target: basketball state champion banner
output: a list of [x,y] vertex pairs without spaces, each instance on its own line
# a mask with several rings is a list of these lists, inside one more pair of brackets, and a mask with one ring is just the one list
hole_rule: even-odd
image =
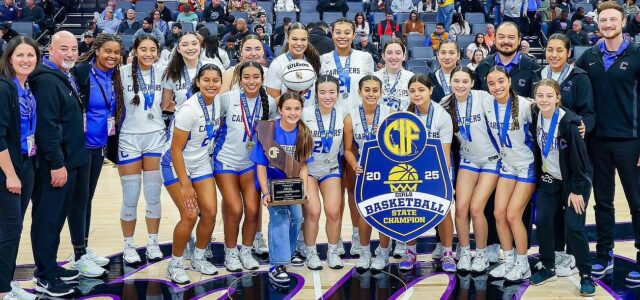
[[415,239],[440,223],[449,211],[453,198],[453,188],[441,142],[437,139],[427,139],[427,129],[416,115],[406,112],[395,112],[380,123],[375,140],[365,142],[360,160],[363,173],[356,177],[355,195],[358,211],[368,224],[391,238],[404,242]]

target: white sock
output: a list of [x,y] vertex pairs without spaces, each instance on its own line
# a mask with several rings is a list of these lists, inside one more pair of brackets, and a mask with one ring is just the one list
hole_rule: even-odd
[[359,236],[359,228],[357,227],[352,227],[352,236]]
[[337,248],[337,244],[328,244],[328,252],[332,251],[330,250],[335,250]]
[[528,256],[527,254],[521,255],[518,254],[517,257],[517,261],[523,263],[528,261]]
[[372,251],[370,249],[370,244],[366,245],[361,245],[362,252],[368,252]]
[[381,251],[380,252],[386,253],[388,255],[390,251],[391,247],[391,245],[387,246],[386,248],[384,248],[381,246],[380,246],[377,248]]
[[183,258],[182,256],[178,256],[172,255],[171,264],[175,266],[179,266],[182,267],[183,265]]
[[262,232],[256,232],[254,240],[257,240],[262,238],[263,237]]
[[242,245],[241,247],[241,251],[250,251],[252,250],[252,246],[248,246]]
[[308,254],[309,253],[312,252],[310,251],[317,252],[316,247],[316,245],[311,245],[313,246],[306,246],[306,250]]
[[126,248],[135,248],[134,239],[133,237],[124,237],[124,244]]
[[225,252],[230,252],[237,251],[237,247],[233,247],[231,248],[227,248],[226,247]]
[[486,253],[487,249],[486,247],[484,248],[476,248],[476,253]]
[[406,248],[407,250],[411,250],[412,252],[416,253],[416,249],[417,245],[407,245]]
[[452,252],[452,247],[443,247],[443,251],[444,253],[448,252]]
[[205,249],[201,249],[197,247],[195,247],[193,255],[194,259],[199,260],[200,260],[204,259]]
[[148,234],[148,239],[147,244],[151,244],[152,245],[157,244],[158,236],[158,234]]
[[514,252],[513,248],[512,250],[504,251],[503,249],[503,252],[505,259],[510,258],[508,257],[513,257]]

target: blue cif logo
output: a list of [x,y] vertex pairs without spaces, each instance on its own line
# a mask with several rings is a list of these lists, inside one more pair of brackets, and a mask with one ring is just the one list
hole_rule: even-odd
[[415,239],[440,223],[449,211],[453,198],[453,188],[441,143],[436,139],[427,139],[427,130],[421,120],[411,112],[395,112],[382,121],[377,131],[377,139],[365,142],[360,163],[363,173],[356,178],[355,196],[358,209],[362,217],[373,227],[392,238],[405,242]]

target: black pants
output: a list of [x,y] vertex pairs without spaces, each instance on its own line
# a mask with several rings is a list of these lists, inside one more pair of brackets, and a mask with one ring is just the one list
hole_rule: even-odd
[[85,216],[88,196],[89,164],[67,170],[67,182],[62,188],[55,188],[51,186],[51,170],[42,164],[36,171],[37,178],[33,198],[32,221],[31,236],[35,262],[37,269],[35,276],[39,278],[53,279],[56,275],[57,265],[56,261],[60,240],[60,233],[67,217],[72,237],[72,242],[75,246],[84,244]]
[[[586,212],[580,215],[576,213],[573,207],[568,207],[567,204],[569,193],[563,191],[562,181],[558,180],[547,174],[543,174],[537,188],[538,199],[537,204],[537,214],[536,223],[540,257],[543,264],[547,269],[555,269],[555,253],[556,233],[560,232],[564,232],[568,243],[576,260],[576,265],[579,271],[580,275],[587,275],[591,273],[591,265],[589,259],[589,247],[585,229]],[[560,228],[555,227],[555,220],[558,210],[564,209],[564,218],[565,228]],[[585,202],[585,208],[591,191],[585,191],[582,196]]]
[[90,156],[89,171],[89,181],[88,200],[86,210],[84,238],[86,247],[88,242],[88,238],[90,230],[91,215],[92,211],[92,202],[97,185],[105,158],[103,154],[104,153],[102,148],[98,149],[89,149]]
[[607,139],[592,137],[588,143],[588,147],[594,168],[593,184],[595,203],[595,217],[597,232],[597,245],[596,249],[598,256],[603,257],[614,248],[615,220],[614,212],[615,176],[616,170],[619,175],[630,211],[632,219],[636,249],[640,250],[640,168],[637,164],[640,153],[640,139],[624,140]]

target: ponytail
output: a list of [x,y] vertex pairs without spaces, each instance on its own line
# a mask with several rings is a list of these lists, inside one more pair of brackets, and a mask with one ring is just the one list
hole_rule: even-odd
[[[139,57],[135,56],[133,58],[131,67],[133,84],[134,96],[132,100],[131,99],[131,104],[137,106],[140,104],[139,89],[138,75],[139,65],[138,58]],[[155,92],[155,86],[154,88],[153,86],[154,90]]]
[[116,104],[116,108],[115,115],[116,124],[119,124],[119,120],[123,117],[124,113],[123,96],[123,89],[121,76],[120,71],[120,67],[116,66],[113,71],[112,76],[112,81],[113,91],[115,95]]
[[459,132],[458,119],[457,110],[455,109],[457,100],[455,94],[452,93],[446,100],[447,102],[448,100],[446,107],[445,107],[447,111],[450,115],[452,119],[453,128],[453,132],[455,133]]
[[517,94],[514,89],[510,87],[509,91],[509,95],[512,101],[511,108],[511,118],[513,122],[514,129],[519,129],[519,123],[518,119],[519,111],[519,100]]
[[264,87],[265,86],[261,86],[259,92],[259,97],[261,102],[262,108],[262,116],[261,120],[268,120],[270,111],[269,101],[267,93]]
[[305,125],[301,118],[297,123],[298,135],[296,141],[295,159],[299,162],[302,163],[307,161],[311,155],[312,149],[314,143],[310,129]]

